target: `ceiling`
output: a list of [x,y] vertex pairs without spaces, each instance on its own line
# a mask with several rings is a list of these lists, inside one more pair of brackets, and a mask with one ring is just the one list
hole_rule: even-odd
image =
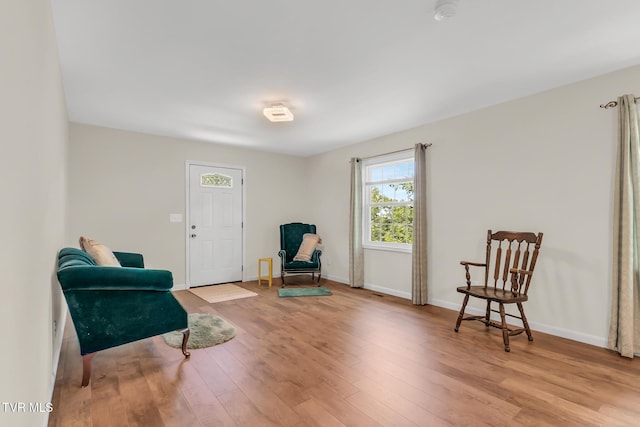
[[[459,0],[456,17],[439,23],[433,19],[434,0],[103,0],[51,0],[67,105],[70,121],[167,136],[213,142],[293,155],[308,156],[378,137],[640,63],[640,0]],[[295,116],[294,122],[270,123],[262,114],[262,108],[276,101],[287,104]]]

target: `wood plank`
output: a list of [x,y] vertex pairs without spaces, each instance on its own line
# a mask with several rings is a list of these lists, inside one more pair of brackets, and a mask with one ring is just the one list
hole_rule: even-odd
[[296,406],[295,409],[303,418],[305,422],[300,425],[314,425],[320,427],[342,427],[346,426],[330,413],[326,408],[319,404],[314,399],[310,399]]
[[64,357],[60,357],[58,378],[54,386],[54,396],[58,393],[58,397],[53,397],[58,403],[54,405],[53,410],[49,417],[48,426],[85,426],[91,424],[91,415],[92,395],[90,387],[80,388],[82,376],[82,360],[80,355],[79,344],[75,335],[75,331],[65,328],[65,335],[61,351],[64,351]]
[[325,410],[329,412],[338,420],[345,425],[354,427],[358,426],[365,427],[373,427],[382,425],[366,414],[347,402],[345,398],[330,384],[323,383],[308,390],[308,392],[314,402],[315,403],[322,406]]
[[347,399],[348,402],[367,416],[373,419],[378,423],[385,426],[403,426],[407,427],[420,425],[413,422],[388,406],[373,398],[370,394],[363,392],[358,392]]
[[92,427],[107,427],[124,426],[128,424],[125,408],[120,389],[118,376],[108,374],[117,370],[117,351],[112,351],[108,355],[100,354],[94,357],[92,364],[92,377],[89,386],[92,392],[92,404],[91,411]]
[[[129,426],[164,426],[160,412],[160,408],[156,404],[152,396],[150,388],[141,366],[138,356],[135,351],[136,347],[140,351],[144,351],[144,343],[139,341],[137,346],[122,346],[115,349],[104,350],[105,353],[118,349],[127,350],[124,356],[118,358],[116,365],[116,372],[118,379],[120,394],[124,403],[125,413]],[[105,354],[100,354],[97,356],[105,356]]]
[[350,425],[354,426],[423,425],[632,425],[640,416],[640,362],[619,357],[615,352],[534,331],[535,341],[529,342],[524,335],[511,338],[511,353],[505,353],[500,332],[476,322],[464,322],[458,333],[452,332],[458,313],[439,307],[414,305],[403,299],[322,280],[333,293],[331,297],[277,298],[277,286],[259,288],[255,281],[239,284],[259,294],[255,297],[209,304],[187,291],[176,292],[176,296],[188,311],[218,314],[238,329],[234,340],[208,349],[193,350],[189,360],[157,336],[97,353],[89,387],[81,388],[82,365],[77,340],[69,318],[65,329],[49,420],[49,426],[256,426]]
[[[440,417],[435,413],[431,412],[434,408],[430,405],[418,405],[414,399],[408,399],[406,394],[401,395],[397,393],[398,389],[391,388],[388,383],[382,383],[368,379],[360,381],[355,384],[358,387],[373,400],[378,402],[378,404],[386,406],[411,421],[417,425],[426,426],[440,426],[452,425],[454,424]],[[412,392],[405,388],[406,392]],[[429,408],[425,410],[425,406]]]
[[271,390],[268,383],[251,375],[251,368],[242,364],[231,354],[223,349],[215,353],[215,361],[229,376],[239,388],[263,415],[263,418],[269,420],[275,424],[282,426],[295,426],[299,424],[301,420],[299,416]]
[[510,378],[501,382],[500,386],[521,395],[528,401],[533,403],[535,408],[551,405],[557,417],[561,419],[571,420],[571,423],[578,423],[581,425],[616,425],[616,420],[605,414],[603,414],[576,403],[555,395],[543,388],[538,387],[534,385],[530,388],[528,383],[524,381],[516,381]]
[[236,425],[232,418],[218,399],[206,385],[207,384],[203,384],[196,387],[192,387],[184,390],[183,393],[190,407],[197,418],[200,425],[209,426],[231,427]]
[[[183,380],[180,373],[182,363],[184,360],[182,353],[177,351],[174,353],[180,353],[179,359],[163,358],[155,357],[155,354],[160,354],[155,342],[151,340],[147,340],[148,344],[153,344],[153,349],[150,354],[145,357],[140,357],[140,364],[143,375],[145,377],[155,404],[159,411],[165,426],[172,426],[179,427],[198,424],[197,418],[193,413],[191,408],[182,393],[180,385]],[[162,347],[168,347],[163,344]]]
[[242,426],[252,427],[257,425],[267,427],[276,427],[278,424],[266,419],[263,413],[257,408],[243,392],[239,390],[234,390],[217,397],[218,398],[237,426]]

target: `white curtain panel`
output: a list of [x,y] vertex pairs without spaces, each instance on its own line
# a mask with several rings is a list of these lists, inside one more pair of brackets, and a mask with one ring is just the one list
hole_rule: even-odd
[[640,254],[638,238],[638,221],[640,217],[640,173],[639,168],[640,144],[638,115],[634,95],[625,95],[618,98],[619,118],[619,126],[618,135],[619,139],[615,180],[613,246],[613,292],[610,329],[608,343],[609,348],[617,351],[623,356],[631,358],[640,353],[640,303],[638,258]]
[[414,159],[415,164],[414,169],[414,207],[413,230],[412,265],[412,303],[416,305],[423,305],[427,304],[428,293],[427,280],[427,193],[426,189],[427,185],[426,154],[427,148],[425,144],[416,144]]
[[351,180],[350,203],[349,240],[349,283],[351,287],[359,288],[364,286],[364,262],[363,239],[363,222],[362,177],[362,162],[360,158],[351,158]]

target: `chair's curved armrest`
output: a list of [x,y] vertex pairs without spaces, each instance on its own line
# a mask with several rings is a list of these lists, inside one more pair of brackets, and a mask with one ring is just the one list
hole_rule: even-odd
[[486,263],[479,263],[467,261],[460,261],[460,264],[464,266],[473,266],[482,267],[486,267]]
[[284,250],[279,250],[278,255],[282,260],[284,263],[286,260],[286,251]]
[[173,285],[172,272],[165,270],[143,269],[139,268],[125,267],[88,266],[86,267],[70,267],[62,269],[57,272],[58,279],[64,291],[77,290],[136,290],[169,291]]
[[[516,268],[512,268],[511,267],[510,272],[512,275],[512,282],[517,281],[519,276],[526,275],[532,276],[533,272],[534,271],[520,269]],[[524,280],[522,277],[520,280]]]
[[[521,275],[527,275],[531,276],[533,272],[529,270],[525,270],[516,268],[511,268],[510,273],[512,274],[511,279],[511,290],[515,293],[519,292],[520,286],[524,283],[524,279]],[[526,288],[525,291],[526,294]]]
[[319,265],[320,263],[320,257],[322,253],[322,250],[317,249],[316,248],[312,254],[311,259],[312,262],[318,262]]
[[481,263],[466,261],[462,261],[459,263],[465,267],[466,279],[467,288],[468,290],[471,286],[471,276],[469,270],[469,266],[480,267],[484,267],[486,270],[487,264],[485,263]]
[[524,270],[516,268],[511,268],[510,271],[510,273],[518,275],[523,274],[530,275],[534,272],[528,270]]

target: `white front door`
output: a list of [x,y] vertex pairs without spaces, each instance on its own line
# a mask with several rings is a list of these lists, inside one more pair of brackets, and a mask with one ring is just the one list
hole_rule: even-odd
[[188,250],[189,286],[196,286],[225,283],[242,280],[242,227],[243,173],[241,169],[189,164],[188,206],[189,210],[188,226]]

